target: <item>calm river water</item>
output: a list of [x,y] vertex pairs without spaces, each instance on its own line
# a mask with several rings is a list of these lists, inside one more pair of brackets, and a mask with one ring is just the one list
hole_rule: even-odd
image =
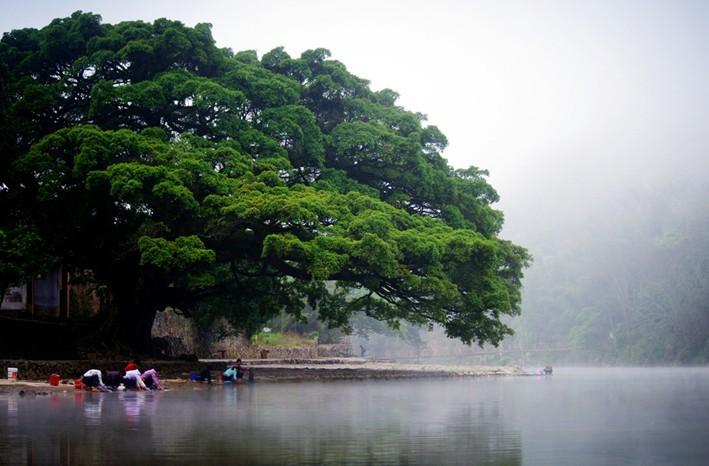
[[583,465],[709,465],[709,368],[629,369],[556,369],[554,376],[318,383],[257,384],[159,393],[66,393],[28,399],[13,393],[0,394],[0,464],[100,464],[143,465],[178,464],[408,464]]

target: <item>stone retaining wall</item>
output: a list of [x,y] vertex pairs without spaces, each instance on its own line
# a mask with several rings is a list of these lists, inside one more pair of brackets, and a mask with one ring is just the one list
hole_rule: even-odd
[[[265,364],[258,360],[245,360],[246,366],[254,369],[257,382],[265,382],[348,380],[395,379],[441,377],[459,377],[509,375],[524,375],[524,371],[517,367],[497,367],[489,366],[467,367],[404,365],[366,362],[360,359],[354,358],[346,360],[281,360],[279,364]],[[19,385],[24,381],[47,381],[50,373],[57,373],[67,382],[79,377],[88,368],[108,369],[122,367],[126,361],[57,361],[0,360],[0,366],[6,375],[7,367],[18,367]],[[175,361],[145,361],[140,366],[145,369],[155,368],[163,379],[181,379],[186,383],[189,372],[210,366],[214,380],[218,380],[219,374],[226,366],[226,361],[203,361],[197,362]],[[176,388],[188,386],[177,382]]]
[[346,343],[332,344],[322,344],[318,345],[317,350],[317,357],[349,357],[353,356],[351,345],[347,339]]
[[[103,371],[112,370],[119,370],[125,367],[128,361],[94,360],[70,360],[48,361],[26,360],[0,360],[0,377],[7,378],[7,367],[13,367],[18,368],[18,380],[48,380],[50,374],[55,373],[59,374],[62,379],[76,379],[89,369],[95,368]],[[205,366],[202,362],[176,361],[145,361],[141,363],[140,369],[145,370],[153,368],[157,370],[161,377],[172,378],[186,378],[190,371],[195,371]],[[216,363],[210,363],[211,368],[216,371],[226,367],[226,363]]]

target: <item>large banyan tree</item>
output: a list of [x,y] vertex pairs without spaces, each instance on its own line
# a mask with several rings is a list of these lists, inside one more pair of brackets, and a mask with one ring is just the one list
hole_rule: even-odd
[[321,319],[333,325],[346,325],[352,312],[363,311],[377,319],[442,325],[450,336],[469,342],[496,344],[511,331],[501,318],[519,313],[521,276],[528,259],[525,249],[499,238],[503,214],[490,206],[499,198],[479,168],[452,169],[441,155],[448,141],[436,127],[424,125],[425,117],[396,106],[397,94],[391,90],[371,91],[367,81],[353,75],[325,49],[310,50],[293,59],[280,47],[259,58],[254,51],[237,52],[216,48],[208,23],[189,28],[177,21],[102,23],[100,16],[78,12],[40,29],[23,29],[4,34],[0,46],[0,288],[26,280],[56,265],[92,272],[94,283],[112,298],[99,335],[106,341],[146,350],[155,313],[170,306],[192,315],[218,312],[243,329],[253,328],[282,310],[298,315],[306,303],[316,307]]

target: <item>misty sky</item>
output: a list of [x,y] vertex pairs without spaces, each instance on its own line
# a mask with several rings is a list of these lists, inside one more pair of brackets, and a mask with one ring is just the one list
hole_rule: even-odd
[[449,137],[450,145],[445,155],[455,167],[474,165],[491,170],[491,181],[500,193],[507,220],[506,235],[521,243],[584,218],[591,212],[614,207],[617,198],[626,201],[633,190],[674,192],[691,187],[693,196],[707,194],[709,130],[709,2],[693,1],[429,1],[251,1],[39,1],[3,2],[0,30],[43,26],[78,9],[101,14],[106,22],[164,17],[180,20],[191,26],[199,22],[211,22],[217,45],[235,50],[256,49],[260,55],[281,44],[295,57],[307,48],[326,47],[356,75],[370,80],[374,89],[389,87],[401,93],[400,105],[423,113]]

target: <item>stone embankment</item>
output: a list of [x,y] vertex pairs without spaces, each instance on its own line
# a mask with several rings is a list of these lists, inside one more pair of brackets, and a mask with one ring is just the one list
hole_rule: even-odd
[[[317,359],[243,360],[246,367],[253,368],[256,381],[261,382],[397,379],[416,378],[493,376],[510,375],[524,375],[524,371],[519,367],[509,366],[463,366],[416,364],[402,364],[391,362],[379,362],[356,358],[327,358]],[[118,370],[124,366],[127,361],[84,360],[58,361],[0,360],[1,375],[5,376],[8,367],[18,368],[18,385],[28,382],[45,384],[50,374],[57,373],[64,380],[72,380],[79,377],[90,368],[96,368],[104,370]],[[190,372],[209,368],[217,381],[219,373],[225,369],[229,361],[212,359],[196,361],[144,361],[140,364],[142,369],[155,368],[163,379],[178,381],[187,380]],[[7,386],[8,382],[4,379],[1,385]]]
[[254,366],[258,380],[279,382],[311,380],[383,380],[418,378],[464,377],[524,375],[525,373],[521,368],[515,367],[493,366],[478,366],[474,367],[462,366],[442,366],[411,364],[365,362],[354,364],[349,363],[337,364],[319,364],[315,363],[297,364],[275,364]]

